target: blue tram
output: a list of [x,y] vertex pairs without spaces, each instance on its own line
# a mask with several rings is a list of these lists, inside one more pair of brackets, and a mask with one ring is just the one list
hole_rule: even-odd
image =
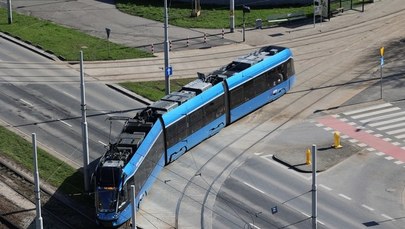
[[265,104],[276,99],[289,91],[295,81],[295,73],[292,54],[289,48],[274,46],[267,46],[245,56],[238,58],[227,65],[207,75],[198,72],[198,79],[186,85],[179,91],[171,93],[139,112],[134,118],[127,120],[115,143],[110,144],[109,148],[100,160],[94,175],[96,215],[98,222],[105,226],[116,227],[128,221],[132,215],[130,203],[131,184],[135,186],[137,206],[149,189],[164,166],[174,161],[187,151],[205,139],[215,134],[225,127]]

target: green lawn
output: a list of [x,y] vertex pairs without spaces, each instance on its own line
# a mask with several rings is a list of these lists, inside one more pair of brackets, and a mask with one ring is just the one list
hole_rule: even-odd
[[[66,194],[83,193],[83,178],[81,173],[64,162],[52,156],[40,148],[38,148],[38,164],[39,174],[42,180],[47,182]],[[12,160],[22,167],[26,168],[33,173],[33,150],[32,143],[19,136],[13,132],[1,126],[0,127],[0,154]],[[37,139],[39,142],[41,139]]]
[[[120,83],[120,85],[152,101],[156,101],[162,98],[165,94],[165,81],[163,80],[161,81],[156,81],[134,82],[128,82]],[[197,78],[190,78],[186,79],[171,79],[170,81],[170,85],[171,91],[178,91],[183,86],[192,81],[196,79]]]
[[126,59],[146,57],[152,57],[152,54],[133,48],[127,47],[109,42],[105,39],[98,38],[88,35],[77,30],[61,26],[49,21],[43,20],[33,17],[20,14],[13,12],[13,23],[8,25],[7,16],[7,12],[5,8],[0,8],[0,31],[29,42],[40,47],[44,50],[49,50],[57,56],[60,56],[67,60],[79,60],[79,54],[80,50],[83,50],[85,60],[109,60]]
[[[169,9],[169,24],[189,28],[203,28],[220,29],[229,27],[229,6],[202,6],[201,15],[198,17],[191,17],[191,3],[186,4],[171,2]],[[116,0],[116,7],[120,10],[126,13],[154,20],[163,22],[164,18],[163,17],[164,3],[160,0]],[[251,7],[251,12],[245,15],[246,17],[246,25],[251,27],[255,25],[255,20],[259,18],[265,20],[271,15],[292,13],[293,12],[303,12],[309,16],[312,15],[313,11],[312,5],[308,6],[287,6],[275,8],[265,8]],[[236,27],[241,27],[242,23],[242,15],[243,15],[241,6],[235,6],[235,21]]]

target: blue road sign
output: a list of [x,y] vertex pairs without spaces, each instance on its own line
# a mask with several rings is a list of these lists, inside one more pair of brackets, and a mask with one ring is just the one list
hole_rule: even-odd
[[384,64],[384,57],[381,57],[380,60],[380,65],[383,66]]
[[166,74],[167,76],[171,76],[173,74],[173,70],[171,66],[170,66],[166,68]]

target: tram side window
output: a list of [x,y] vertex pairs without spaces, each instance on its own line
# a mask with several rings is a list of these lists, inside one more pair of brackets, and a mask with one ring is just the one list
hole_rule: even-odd
[[266,79],[265,74],[263,74],[254,79],[254,87],[256,90],[256,94],[258,95],[260,94],[268,89],[266,83]]
[[286,64],[286,75],[288,79],[289,77],[294,75],[295,74],[294,63],[293,59],[289,59]]
[[245,101],[242,100],[244,99],[243,94],[243,86],[240,86],[234,89],[230,92],[230,107],[231,109],[236,107]]
[[135,184],[134,183],[134,179],[132,176],[124,185],[120,193],[119,200],[119,205],[118,205],[120,210],[124,209],[129,203],[130,201],[131,185]]
[[159,161],[163,155],[164,147],[163,135],[161,133],[150,150],[146,155],[143,161],[140,166],[137,170],[134,176],[135,185],[136,193],[139,193],[140,189],[144,184],[148,178],[155,167],[160,165],[157,165]]
[[254,86],[254,81],[252,80],[249,81],[244,84],[244,100],[247,101],[255,97],[256,88]]
[[204,121],[203,109],[201,108],[194,111],[194,112],[189,115],[189,128],[190,134],[191,134],[197,131],[205,124]]
[[268,82],[270,88],[275,86],[279,84],[285,80],[284,78],[285,78],[282,72],[282,70],[281,66],[277,66],[279,67],[274,68],[271,70],[267,72],[267,76]]
[[167,128],[167,143],[168,147],[172,146],[178,142],[182,140],[186,137],[187,137],[188,131],[187,121],[186,117],[183,117],[171,125]]
[[224,96],[222,95],[217,98],[213,100],[207,104],[203,107],[206,120],[206,124],[207,123],[217,118],[223,114],[224,114]]

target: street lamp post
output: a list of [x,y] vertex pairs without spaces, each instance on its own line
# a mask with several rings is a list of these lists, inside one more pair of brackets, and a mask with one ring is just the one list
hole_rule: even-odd
[[243,41],[244,43],[246,39],[245,38],[245,13],[250,13],[250,7],[249,7],[245,5],[243,5]]

